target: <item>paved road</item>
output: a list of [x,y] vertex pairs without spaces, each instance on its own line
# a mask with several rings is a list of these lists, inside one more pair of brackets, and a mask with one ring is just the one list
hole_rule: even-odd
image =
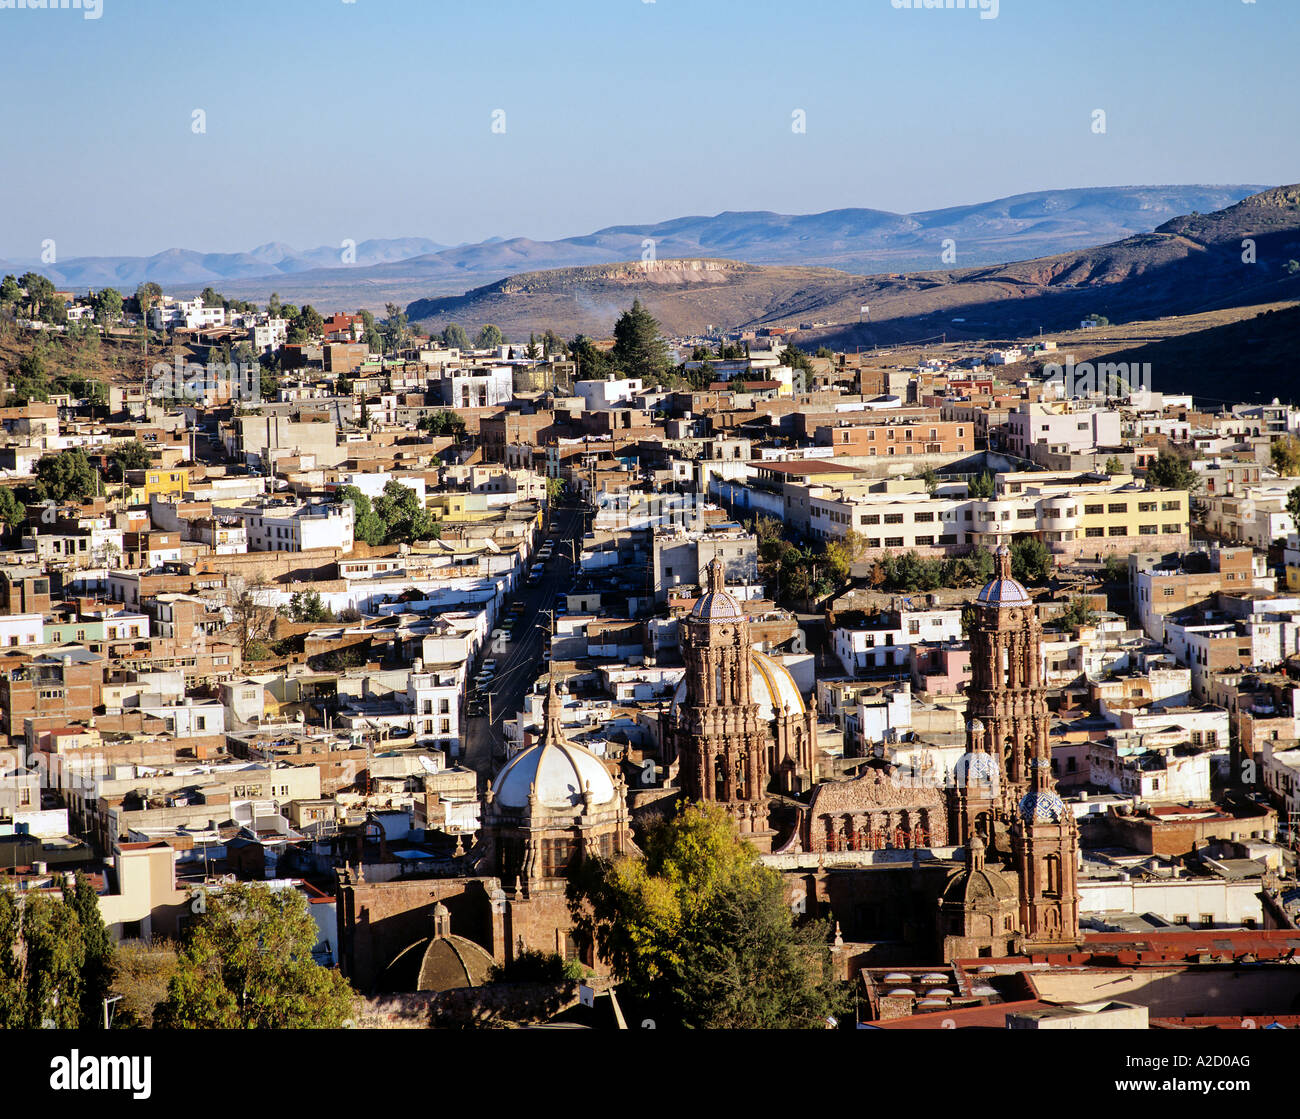
[[[555,539],[554,556],[547,563],[541,580],[535,586],[522,585],[517,594],[506,602],[505,618],[513,601],[521,601],[524,606],[509,642],[490,642],[480,660],[495,659],[497,666],[495,677],[489,686],[491,722],[486,715],[466,718],[464,764],[478,772],[480,790],[504,761],[506,744],[502,728],[503,718],[513,718],[523,706],[525,696],[545,667],[543,649],[550,632],[551,621],[547,611],[552,609],[559,595],[570,583],[573,566],[571,540],[580,551],[584,513],[578,508],[561,506],[552,511],[550,530],[542,539]],[[484,694],[482,700],[486,708],[489,694]]]

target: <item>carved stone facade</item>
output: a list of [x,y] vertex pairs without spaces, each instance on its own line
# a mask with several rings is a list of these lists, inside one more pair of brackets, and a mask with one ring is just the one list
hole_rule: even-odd
[[947,819],[941,794],[933,787],[896,783],[895,777],[879,769],[849,781],[827,782],[816,787],[803,820],[799,846],[806,851],[820,853],[826,852],[941,847],[948,844]]
[[773,660],[752,650],[748,619],[739,603],[725,591],[723,565],[716,559],[708,565],[708,588],[681,624],[681,648],[687,671],[667,723],[668,761],[686,800],[711,802],[726,808],[739,832],[765,852],[771,849],[773,833],[768,820],[768,784],[785,793],[806,788],[814,778],[815,716],[807,710],[787,671]]

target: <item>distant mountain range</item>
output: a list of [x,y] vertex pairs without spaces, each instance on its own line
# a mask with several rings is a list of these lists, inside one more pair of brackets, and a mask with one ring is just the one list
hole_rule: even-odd
[[545,242],[519,237],[449,247],[420,237],[358,242],[353,263],[343,263],[341,245],[300,251],[276,241],[242,253],[209,253],[175,248],[149,257],[82,257],[47,265],[31,260],[0,260],[0,272],[38,271],[68,290],[113,286],[128,292],[147,279],[158,282],[170,292],[189,295],[210,284],[232,297],[264,301],[274,289],[286,300],[313,303],[326,310],[409,302],[416,298],[458,294],[513,274],[641,260],[651,250],[656,258],[725,258],[749,264],[819,266],[860,274],[912,271],[941,266],[944,241],[951,241],[961,266],[999,264],[1089,247],[1151,230],[1177,215],[1218,210],[1264,188],[1257,185],[1094,187],[1034,192],[976,204],[908,214],[869,209],[840,209],[806,216],[747,211],[678,218],[659,223],[610,227],[584,235]]
[[[1022,337],[1040,330],[1074,329],[1084,315],[1101,314],[1116,322],[1240,306],[1300,299],[1300,271],[1288,271],[1288,261],[1300,260],[1300,186],[1266,189],[1214,212],[1177,215],[1156,228],[1107,244],[996,266],[861,276],[823,267],[761,266],[746,262],[693,257],[541,271],[508,277],[459,295],[416,300],[406,310],[411,319],[438,330],[453,320],[470,329],[492,321],[514,341],[549,327],[567,336],[578,332],[607,337],[618,313],[638,297],[673,337],[704,333],[710,324],[735,328],[822,322],[833,324],[800,335],[800,345],[842,348],[892,344],[945,334],[950,340]],[[863,305],[871,308],[863,323],[857,321]]]

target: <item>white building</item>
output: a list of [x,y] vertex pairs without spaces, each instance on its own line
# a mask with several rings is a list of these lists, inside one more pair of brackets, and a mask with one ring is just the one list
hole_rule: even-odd
[[354,506],[349,502],[334,504],[303,504],[290,500],[271,500],[259,505],[236,507],[228,511],[244,520],[249,550],[259,551],[304,551],[326,548],[351,550],[354,539]]

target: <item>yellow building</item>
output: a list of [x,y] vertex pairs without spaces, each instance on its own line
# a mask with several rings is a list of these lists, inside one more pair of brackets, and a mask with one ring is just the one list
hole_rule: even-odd
[[488,507],[487,495],[482,493],[450,492],[430,495],[428,499],[428,508],[433,517],[440,522],[469,522],[485,520],[494,516],[499,511]]
[[1108,539],[1114,537],[1132,537],[1186,535],[1189,531],[1189,493],[1185,490],[1126,490],[1080,494],[1079,539]]

